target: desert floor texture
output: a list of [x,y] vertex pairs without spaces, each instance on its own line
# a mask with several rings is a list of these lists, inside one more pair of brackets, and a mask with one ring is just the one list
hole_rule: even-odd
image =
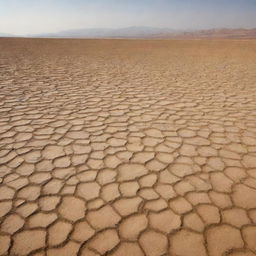
[[100,255],[119,256],[256,256],[256,41],[206,40],[176,41],[144,40],[0,39],[0,255],[73,256],[96,256]]

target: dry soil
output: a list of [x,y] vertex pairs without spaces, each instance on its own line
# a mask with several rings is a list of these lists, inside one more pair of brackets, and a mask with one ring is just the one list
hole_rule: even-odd
[[0,39],[0,255],[71,256],[75,255],[88,256],[108,255],[113,256],[251,256],[256,255],[256,41],[252,40],[183,40],[114,40]]

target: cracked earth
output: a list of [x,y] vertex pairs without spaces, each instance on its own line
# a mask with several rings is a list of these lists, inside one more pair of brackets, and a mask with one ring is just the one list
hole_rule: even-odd
[[256,256],[256,53],[256,41],[162,41],[116,40],[59,40],[37,39],[0,39],[0,255],[71,256],[97,256],[101,255],[116,256]]

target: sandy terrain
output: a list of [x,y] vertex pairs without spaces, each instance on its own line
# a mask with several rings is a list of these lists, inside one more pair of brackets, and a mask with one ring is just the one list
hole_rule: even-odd
[[256,255],[256,41],[198,41],[85,40],[12,39],[0,39],[0,255],[95,256],[100,255],[123,256],[251,256]]

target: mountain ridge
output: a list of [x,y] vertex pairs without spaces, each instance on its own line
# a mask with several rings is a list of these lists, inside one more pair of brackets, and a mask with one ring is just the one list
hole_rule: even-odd
[[36,36],[43,37],[57,37],[70,38],[68,37],[75,38],[121,38],[129,38],[136,37],[134,38],[145,37],[151,37],[160,34],[170,34],[177,30],[166,28],[162,28],[146,27],[142,26],[138,27],[132,26],[131,27],[117,28],[97,28],[79,29],[75,29],[62,31],[55,33],[39,34]]
[[[241,28],[229,29],[231,28],[218,28],[199,30],[179,30],[168,28],[161,28],[141,26],[138,27],[134,26],[133,27],[115,28],[97,28],[75,29],[61,31],[54,33],[50,33],[34,34],[23,36],[17,36],[16,37],[41,38],[80,38],[91,39],[116,38],[130,38],[161,39],[166,39],[179,38],[184,39],[189,38],[193,39],[200,38],[234,38],[232,39],[241,38],[256,38],[256,28],[249,29]],[[15,36],[10,34],[4,33],[0,33],[0,37],[15,37]]]

